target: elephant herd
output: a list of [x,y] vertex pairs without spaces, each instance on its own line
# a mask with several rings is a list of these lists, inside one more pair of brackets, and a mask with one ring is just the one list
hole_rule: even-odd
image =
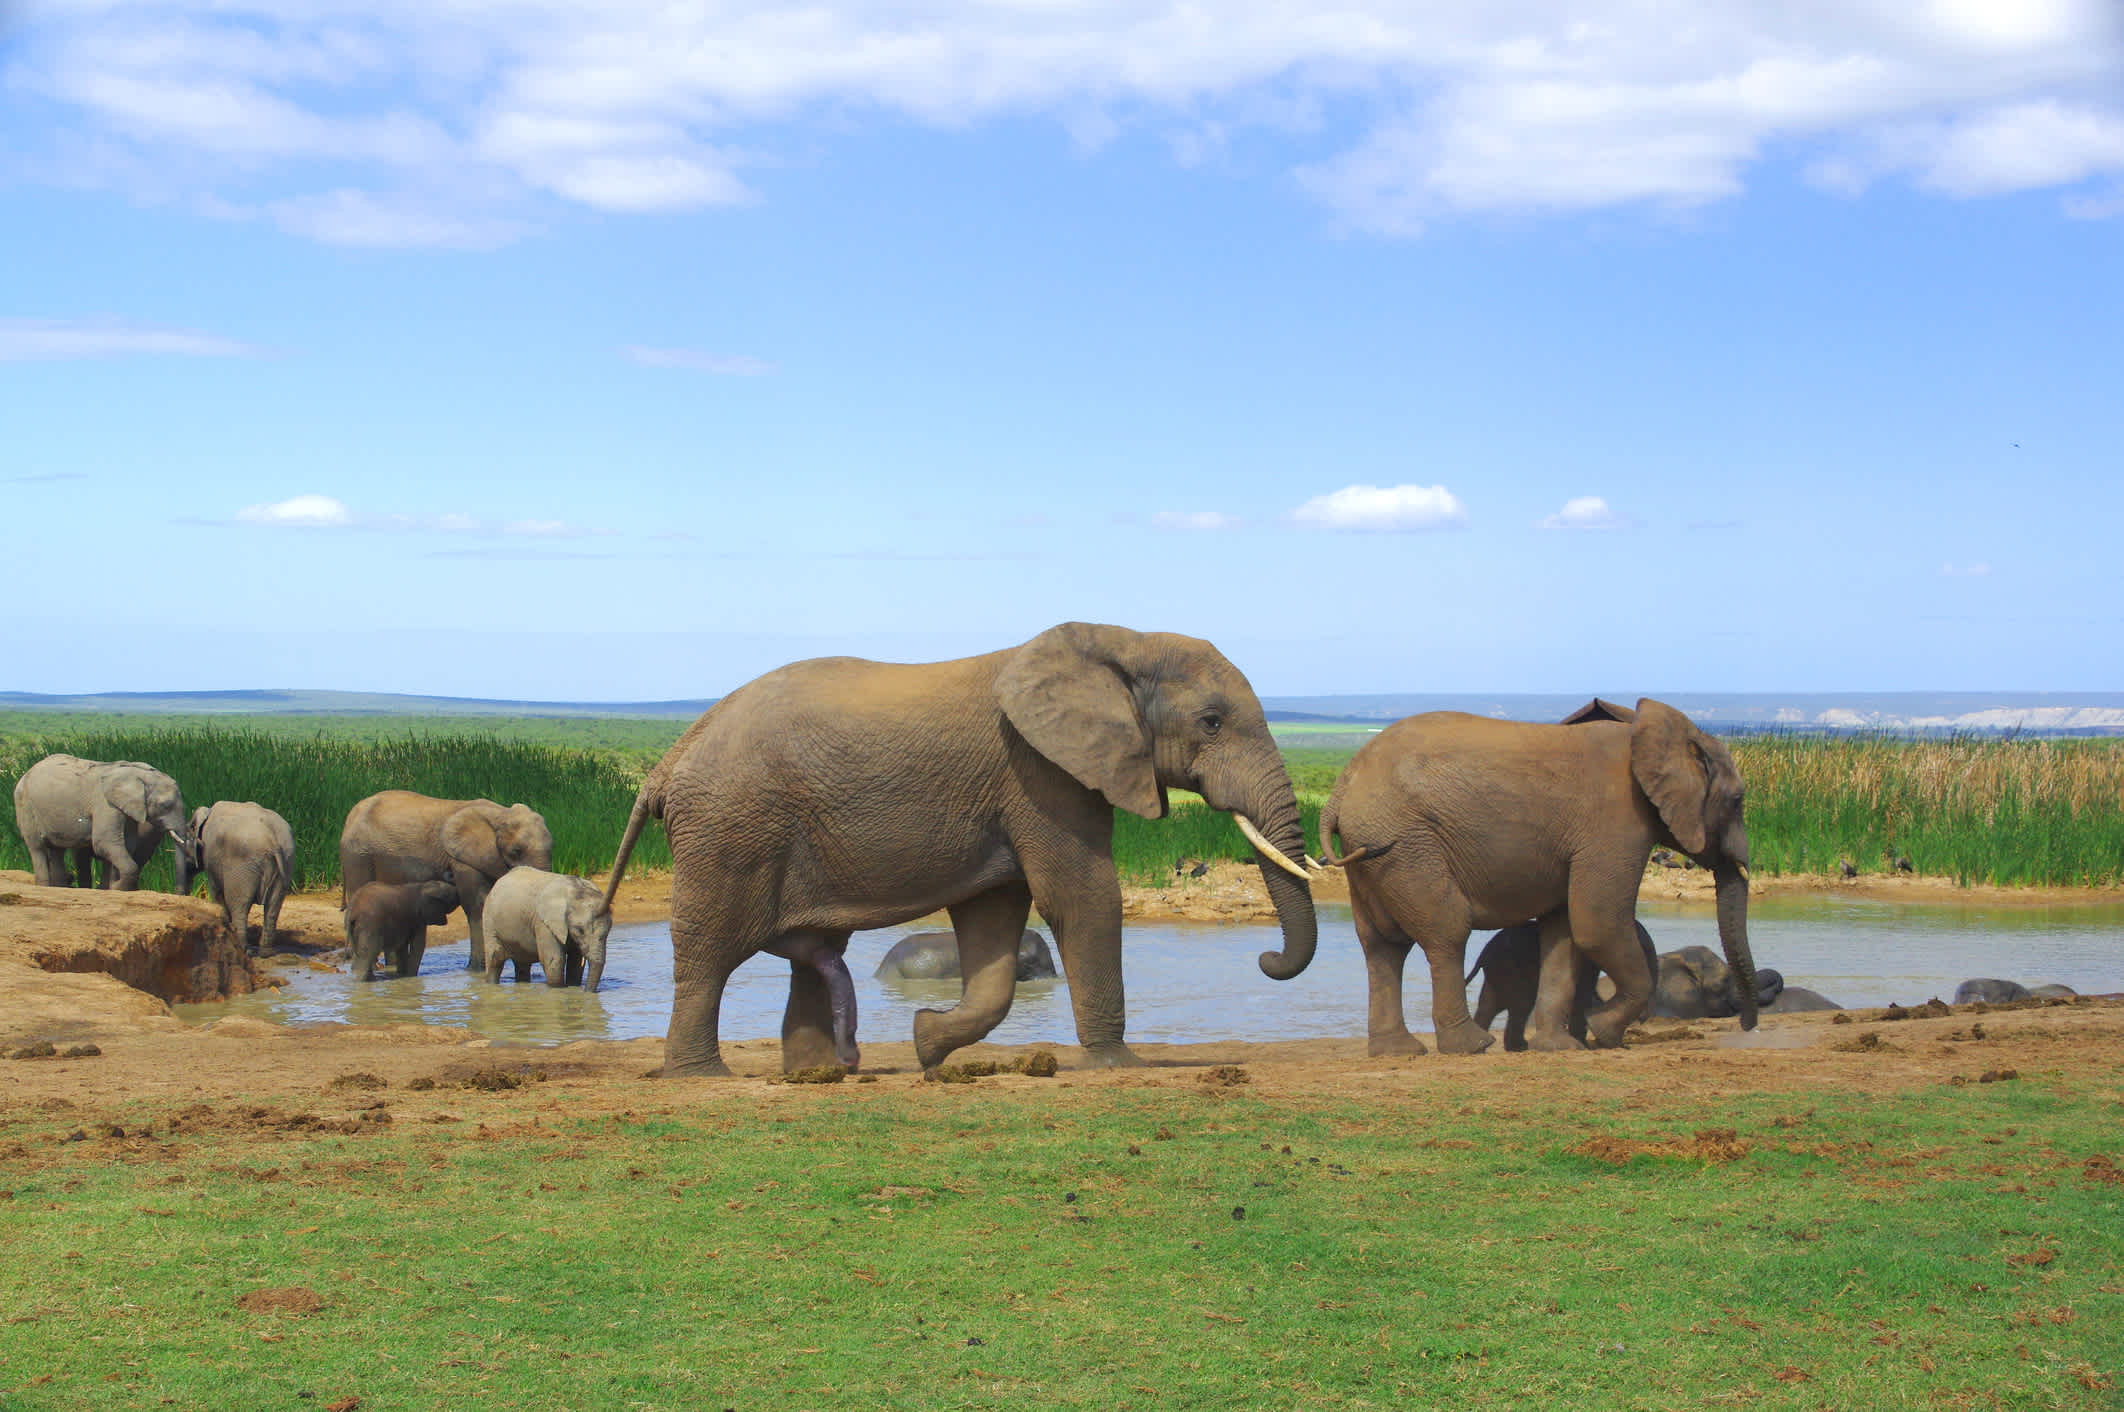
[[[462,908],[470,929],[472,968],[498,983],[503,966],[512,962],[518,982],[539,964],[548,984],[599,988],[611,922],[601,892],[583,879],[550,873],[553,840],[541,815],[522,804],[505,807],[486,800],[442,800],[398,789],[366,797],[350,810],[340,841],[342,912],[354,975],[366,982],[386,959],[400,978],[418,974],[428,929]],[[55,753],[30,766],[14,787],[16,818],[39,885],[136,890],[142,868],[167,836],[174,847],[175,891],[186,894],[202,871],[230,933],[250,948],[249,913],[254,903],[262,908],[261,948],[271,952],[293,873],[295,839],[284,817],[254,802],[222,801],[186,815],[180,787],[168,774],[142,762],[99,762]]]
[[[1744,784],[1725,746],[1661,701],[1593,702],[1558,725],[1517,723],[1452,712],[1418,714],[1379,731],[1349,760],[1321,813],[1319,856],[1308,853],[1297,797],[1261,704],[1244,675],[1206,640],[1067,622],[1012,648],[942,663],[894,664],[841,657],[795,662],[738,687],[697,719],[646,776],[603,889],[551,872],[552,837],[532,809],[385,790],[353,807],[341,839],[343,899],[357,974],[388,956],[401,976],[417,973],[426,927],[457,907],[467,914],[474,970],[543,967],[548,984],[598,985],[613,902],[642,829],[660,820],[672,851],[673,1000],[664,1073],[725,1075],[718,1024],[725,987],[740,963],[764,951],[792,967],[781,1035],[784,1068],[858,1064],[856,993],[844,956],[851,934],[946,912],[964,989],[956,1006],[916,1012],[912,1039],[924,1070],[989,1033],[1010,1010],[1028,915],[1036,908],[1051,929],[1086,1060],[1101,1067],[1141,1062],[1125,1043],[1121,883],[1113,857],[1114,810],[1162,819],[1179,789],[1230,815],[1256,852],[1283,941],[1258,959],[1269,978],[1292,979],[1312,961],[1319,936],[1310,884],[1329,869],[1344,873],[1367,972],[1369,1052],[1423,1054],[1403,1015],[1403,969],[1416,948],[1429,966],[1436,1046],[1474,1054],[1494,1042],[1486,1022],[1505,1009],[1510,1049],[1620,1045],[1626,1026],[1651,1011],[1666,968],[1634,918],[1639,884],[1655,846],[1684,855],[1713,875],[1725,975],[1705,1003],[1751,1027],[1776,992],[1748,948]],[[15,793],[40,883],[63,884],[68,851],[85,886],[90,855],[106,863],[105,886],[135,886],[143,857],[167,833],[178,847],[180,888],[201,865],[236,926],[254,896],[265,902],[269,939],[294,846],[278,816],[255,805],[218,804],[188,823],[174,781],[147,766],[52,757],[32,768]],[[1484,1014],[1469,1015],[1464,970],[1469,935],[1503,928],[1511,955],[1486,953]]]

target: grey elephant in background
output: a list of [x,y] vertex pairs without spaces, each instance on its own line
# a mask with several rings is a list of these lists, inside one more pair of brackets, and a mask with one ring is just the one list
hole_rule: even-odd
[[1843,1010],[1847,1007],[1805,987],[1786,985],[1779,992],[1774,1000],[1762,1009],[1767,1013],[1790,1013]]
[[[1523,923],[1500,930],[1489,940],[1465,980],[1472,982],[1479,973],[1484,979],[1472,1022],[1486,1031],[1500,1012],[1507,1016],[1503,1047],[1514,1053],[1528,1049],[1524,1028],[1537,1003],[1540,974],[1540,921]],[[1586,1015],[1601,998],[1598,994],[1599,969],[1588,957],[1576,956],[1577,977],[1567,1031],[1582,1042],[1587,1038]],[[1642,923],[1633,923],[1647,970],[1656,971],[1658,963],[1652,939]]]
[[417,976],[425,948],[428,927],[444,923],[460,901],[453,883],[432,880],[418,883],[367,882],[355,891],[343,911],[352,972],[358,981],[371,981],[379,958],[390,957],[398,978]]
[[580,984],[587,992],[597,992],[605,965],[612,915],[598,886],[582,878],[525,866],[509,870],[490,890],[485,907],[487,947],[484,970],[488,982],[499,984],[504,963],[513,963],[517,982],[528,982],[533,962],[541,966],[547,987]]
[[[1741,999],[1736,993],[1732,970],[1716,952],[1698,944],[1659,954],[1651,1014],[1667,1018],[1687,1019],[1724,1018],[1741,1013]],[[1754,1009],[1771,1009],[1785,988],[1781,973],[1768,967],[1755,971]]]
[[275,949],[279,914],[290,888],[295,845],[290,827],[281,815],[254,802],[221,801],[194,811],[189,821],[213,898],[222,908],[229,931],[249,950],[249,910],[255,901],[262,907],[262,933],[258,949],[266,953]]
[[[200,861],[180,789],[169,775],[141,761],[101,762],[55,753],[33,764],[16,783],[13,793],[17,826],[30,855],[35,882],[41,886],[91,886],[92,861],[104,889],[137,891],[141,870],[167,835],[172,841],[176,893],[187,893]],[[69,853],[74,864],[71,880],[67,865]]]
[[[1647,697],[1633,709],[1598,701],[1569,721],[1553,725],[1508,722],[1454,711],[1407,717],[1373,736],[1346,765],[1320,818],[1324,862],[1347,868],[1353,914],[1369,977],[1368,1051],[1374,1055],[1425,1052],[1407,1028],[1401,980],[1410,949],[1420,945],[1431,968],[1435,1040],[1443,1053],[1478,1053],[1495,1041],[1467,1012],[1464,964],[1469,932],[1541,917],[1542,977],[1527,1039],[1538,1050],[1582,1047],[1568,1027],[1578,976],[1573,947],[1614,979],[1616,994],[1586,1014],[1587,1031],[1601,1045],[1618,1046],[1628,1025],[1646,1013],[1653,986],[1634,927],[1637,893],[1653,846],[1673,847],[1714,872],[1720,938],[1745,990],[1742,1025],[1755,1026],[1753,963],[1746,932],[1748,850],[1741,778],[1726,747],[1671,707]],[[1338,834],[1352,852],[1335,856]]]
[[551,868],[553,843],[543,817],[522,803],[505,807],[491,801],[438,799],[408,791],[390,789],[361,800],[349,811],[340,842],[343,904],[363,885],[373,881],[400,883],[451,881],[470,927],[470,970],[485,969],[483,913],[488,890],[513,867]]
[[950,913],[966,980],[958,1005],[914,1016],[916,1058],[926,1071],[993,1030],[1013,1003],[1018,944],[1033,905],[1053,928],[1087,1062],[1104,1067],[1142,1062],[1124,1043],[1121,888],[1112,850],[1115,808],[1162,819],[1169,787],[1194,791],[1236,820],[1267,864],[1261,871],[1283,930],[1284,950],[1261,954],[1263,972],[1287,980],[1310,963],[1318,940],[1296,796],[1258,699],[1243,675],[1207,641],[1105,625],[1067,622],[1004,651],[944,662],[899,665],[840,657],[793,663],[734,690],[696,721],[650,773],[636,800],[606,888],[610,899],[647,820],[663,819],[675,861],[672,932],[675,990],[664,1072],[669,1075],[728,1075],[719,1044],[720,1003],[732,972],[762,950],[791,960],[791,988],[782,1031],[784,1068],[847,1061],[833,996],[849,982],[844,951],[852,931],[897,926],[942,908]]
[[[893,945],[874,970],[874,976],[881,979],[914,980],[961,979],[960,958],[955,934],[948,931],[928,931],[908,935]],[[1027,928],[1021,936],[1017,953],[1015,981],[1022,983],[1028,980],[1057,978],[1057,969],[1046,939],[1038,932]]]

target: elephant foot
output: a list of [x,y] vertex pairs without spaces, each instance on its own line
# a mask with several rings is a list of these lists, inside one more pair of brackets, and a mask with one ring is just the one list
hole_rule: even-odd
[[1144,1067],[1146,1062],[1124,1043],[1116,1042],[1083,1046],[1085,1061],[1088,1067],[1099,1068],[1127,1068]]
[[785,1037],[782,1044],[782,1067],[785,1074],[805,1069],[838,1065],[852,1071],[856,1070],[858,1054],[852,1044],[845,1053],[838,1050],[831,1038],[813,1031]]
[[1527,1048],[1539,1052],[1561,1052],[1582,1050],[1587,1046],[1567,1032],[1545,1032],[1537,1030],[1529,1033]]
[[1374,1035],[1368,1038],[1368,1056],[1373,1058],[1422,1056],[1428,1053],[1428,1048],[1412,1034],[1404,1030],[1398,1034]]
[[732,1070],[719,1058],[694,1061],[667,1060],[658,1077],[666,1078],[724,1078],[733,1077]]
[[1493,1045],[1496,1038],[1492,1032],[1474,1025],[1471,1021],[1440,1029],[1433,1037],[1440,1053],[1469,1055],[1481,1053]]

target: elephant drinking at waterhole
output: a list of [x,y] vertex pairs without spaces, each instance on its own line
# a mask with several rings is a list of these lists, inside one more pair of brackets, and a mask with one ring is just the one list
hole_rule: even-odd
[[262,909],[261,951],[270,952],[275,948],[279,914],[290,889],[295,845],[290,827],[281,814],[252,802],[219,801],[211,807],[195,810],[190,823],[214,900],[221,905],[230,933],[249,949],[249,910],[255,901]]
[[365,798],[350,809],[339,844],[343,903],[368,881],[403,883],[446,881],[453,883],[469,925],[470,970],[485,969],[483,914],[488,891],[513,866],[551,867],[553,842],[543,817],[522,803],[505,807],[488,800],[439,799],[404,790],[388,790]]
[[718,1045],[721,996],[735,967],[763,950],[793,965],[781,1041],[785,1069],[855,1060],[836,1014],[849,935],[947,910],[959,948],[965,989],[955,1008],[917,1012],[913,1040],[925,1070],[991,1031],[1012,1005],[1019,940],[1034,904],[1052,928],[1083,1049],[1095,1065],[1140,1063],[1124,1042],[1120,882],[1111,853],[1115,807],[1162,819],[1169,787],[1190,790],[1237,818],[1266,863],[1262,873],[1283,929],[1284,950],[1261,955],[1265,973],[1286,980],[1311,962],[1317,934],[1295,794],[1257,698],[1244,676],[1207,641],[1070,622],[1007,650],[941,663],[889,664],[842,657],[796,662],[739,687],[696,721],[650,773],[636,801],[606,889],[610,901],[646,820],[663,820],[674,857],[672,912],[675,994],[664,1072],[675,1075],[728,1074]]

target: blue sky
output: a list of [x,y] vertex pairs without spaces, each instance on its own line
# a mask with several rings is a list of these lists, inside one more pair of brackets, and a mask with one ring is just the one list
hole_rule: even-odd
[[1935,0],[1929,4],[1372,4],[714,5],[126,4],[84,0],[0,9],[0,461],[13,564],[0,688],[61,692],[299,686],[561,699],[707,697],[789,658],[839,652],[916,659],[992,649],[1074,617],[1211,637],[1269,694],[1412,691],[2124,690],[2124,477],[2124,28],[2108,0]]

